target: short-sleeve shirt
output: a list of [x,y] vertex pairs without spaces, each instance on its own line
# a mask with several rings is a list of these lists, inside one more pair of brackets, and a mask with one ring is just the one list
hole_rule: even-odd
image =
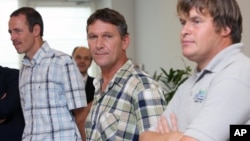
[[214,57],[206,67],[201,72],[197,72],[181,85],[168,105],[164,113],[168,118],[171,112],[177,115],[178,129],[184,133],[184,135],[190,136],[202,141],[224,141],[229,140],[230,128],[230,124],[250,124],[250,59],[242,53],[243,44],[239,43],[230,46],[226,48]]
[[41,47],[34,56],[32,60],[30,60],[25,56],[23,60],[23,64],[20,70],[19,83],[21,102],[25,120],[25,127],[23,135],[23,141],[36,141],[40,140],[53,141],[73,141],[80,140],[80,134],[71,111],[72,110],[78,108],[87,106],[84,81],[77,67],[70,56],[62,52],[51,49],[46,41]]
[[103,93],[101,93],[101,89],[102,79],[101,75],[95,78],[94,84],[96,91],[92,107],[85,124],[86,136],[88,141],[104,141],[108,140],[113,141],[131,141],[138,140],[139,134],[141,133],[155,124],[158,118],[164,110],[166,103],[163,95],[163,91],[159,84],[155,81],[148,75],[142,71],[134,67],[131,60],[128,60],[120,69],[115,75]]

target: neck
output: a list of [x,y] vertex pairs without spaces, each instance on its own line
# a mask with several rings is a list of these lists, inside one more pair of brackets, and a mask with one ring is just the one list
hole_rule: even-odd
[[106,87],[108,84],[112,79],[119,69],[126,63],[128,59],[126,58],[125,58],[121,60],[120,61],[115,63],[115,65],[106,67],[104,68],[103,66],[101,69],[102,77],[103,79],[102,90],[103,92],[106,88]]
[[87,74],[88,73],[81,73],[84,78]]
[[32,60],[34,56],[39,49],[39,47],[40,49],[44,42],[41,38],[37,38],[36,37],[35,42],[32,48],[27,52],[26,53],[25,55],[30,59],[28,60]]

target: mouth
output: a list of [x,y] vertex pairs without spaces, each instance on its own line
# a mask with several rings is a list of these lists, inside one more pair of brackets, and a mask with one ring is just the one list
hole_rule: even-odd
[[86,66],[85,64],[79,64],[78,67],[83,68],[87,67]]
[[194,41],[188,40],[184,40],[181,42],[183,47],[189,46],[194,43]]
[[104,52],[97,52],[96,51],[95,56],[104,56],[109,54],[105,52]]
[[12,43],[15,47],[21,44],[21,42],[17,41],[13,41]]

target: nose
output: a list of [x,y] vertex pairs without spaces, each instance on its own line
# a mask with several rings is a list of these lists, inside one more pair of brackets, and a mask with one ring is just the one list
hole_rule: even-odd
[[185,36],[189,34],[190,34],[191,30],[190,25],[188,22],[186,23],[182,26],[181,32],[181,36]]
[[15,33],[14,35],[13,32],[9,32],[10,36],[10,40],[12,40],[12,41],[16,39]]
[[13,35],[11,33],[10,38],[10,40],[13,41],[15,39]]
[[80,60],[80,62],[85,62],[85,58],[83,56]]
[[97,38],[96,43],[96,45],[97,49],[101,49],[104,45],[104,42],[102,38]]

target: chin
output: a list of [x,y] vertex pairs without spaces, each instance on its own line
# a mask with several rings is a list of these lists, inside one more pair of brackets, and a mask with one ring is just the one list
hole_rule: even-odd
[[185,52],[183,52],[183,56],[192,61],[193,55],[193,54]]
[[101,58],[102,59],[95,59],[95,63],[100,66],[106,65],[107,64],[105,60]]
[[25,52],[17,50],[18,55],[19,54],[21,54],[25,53]]

